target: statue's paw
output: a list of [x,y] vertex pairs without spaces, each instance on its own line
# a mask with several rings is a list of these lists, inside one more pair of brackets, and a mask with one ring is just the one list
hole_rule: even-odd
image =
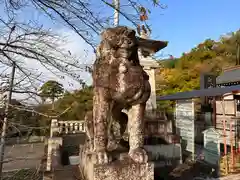
[[133,149],[129,151],[129,155],[134,162],[139,163],[146,163],[148,160],[148,156],[146,151],[142,148],[135,148],[137,149]]
[[89,154],[90,153],[94,152],[94,145],[93,141],[87,141],[87,146],[86,150]]
[[109,155],[106,151],[99,151],[101,152],[96,152],[96,164],[106,164],[112,161],[111,157]]
[[90,152],[94,152],[94,144],[92,140],[89,144],[89,146]]

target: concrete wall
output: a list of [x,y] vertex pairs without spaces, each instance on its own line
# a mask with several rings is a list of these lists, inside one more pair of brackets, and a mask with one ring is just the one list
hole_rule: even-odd
[[65,151],[64,155],[65,154],[72,155],[79,155],[79,146],[80,144],[84,144],[86,136],[85,133],[81,133],[81,134],[64,135],[62,136],[63,138],[63,151]]
[[174,161],[178,163],[177,164],[182,162],[182,153],[180,144],[171,144],[167,145],[145,145],[144,147],[149,154],[150,154],[150,158],[151,160],[156,162],[157,164],[161,164],[161,162],[168,163],[172,163],[172,165]]

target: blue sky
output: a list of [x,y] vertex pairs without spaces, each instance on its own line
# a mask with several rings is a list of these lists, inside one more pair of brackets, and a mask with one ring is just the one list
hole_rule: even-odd
[[159,8],[154,8],[151,15],[151,19],[150,24],[152,24],[153,34],[152,32],[152,37],[157,39],[170,41],[168,47],[164,50],[164,54],[171,54],[175,56],[180,56],[184,52],[190,51],[196,45],[208,38],[217,40],[220,36],[228,32],[235,31],[240,28],[239,18],[240,16],[240,0],[162,0],[162,2],[168,5],[168,9],[159,11]]
[[[160,0],[163,4],[167,4],[168,8],[164,10],[160,10],[159,8],[151,8],[151,13],[149,23],[151,26],[153,31],[151,37],[155,39],[164,40],[170,41],[168,47],[162,50],[163,54],[171,54],[176,57],[180,57],[183,52],[188,52],[195,46],[204,41],[205,39],[210,38],[215,40],[219,39],[220,35],[224,35],[225,33],[235,31],[240,28],[240,24],[238,19],[240,16],[240,0]],[[120,24],[128,24],[122,17]],[[141,0],[145,2],[150,0]]]
[[[151,26],[153,31],[151,37],[155,39],[170,41],[168,47],[163,50],[163,54],[171,54],[174,56],[178,57],[184,52],[190,51],[192,48],[208,38],[217,40],[222,35],[228,32],[235,31],[240,28],[240,24],[237,18],[240,17],[240,0],[161,0],[159,1],[168,6],[168,8],[164,10],[157,8],[153,8],[151,3],[148,3],[152,0],[138,0],[151,9],[151,13],[149,23]],[[40,15],[34,10],[27,10],[25,9],[23,13],[23,18],[29,19],[31,17],[44,23],[45,26],[54,27],[57,29],[64,26],[57,24],[53,25],[49,18]],[[103,8],[100,4],[96,3],[94,5],[97,11],[101,11],[101,14],[111,15],[114,11],[109,8]],[[122,16],[120,20],[120,25],[131,25]],[[121,4],[122,5],[126,4],[127,0],[120,0]],[[127,12],[132,13],[128,9]],[[92,0],[94,3],[96,0]]]

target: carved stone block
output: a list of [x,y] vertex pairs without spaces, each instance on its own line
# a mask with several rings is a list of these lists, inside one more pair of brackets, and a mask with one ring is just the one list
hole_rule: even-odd
[[154,180],[154,165],[152,162],[144,163],[137,163],[133,162],[133,160],[124,154],[119,155],[123,157],[119,159],[121,160],[116,160],[110,163],[97,165],[96,163],[95,165],[94,155],[89,154],[82,158],[82,162],[80,164],[80,169],[81,169],[84,176],[87,180],[125,180],[123,179],[132,180]]

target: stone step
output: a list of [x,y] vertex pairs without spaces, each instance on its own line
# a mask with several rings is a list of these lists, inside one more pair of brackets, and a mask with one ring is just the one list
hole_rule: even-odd
[[81,180],[82,178],[81,179],[81,174],[79,170],[79,167],[74,165],[75,166],[71,165],[67,165],[69,166],[64,166],[55,170],[54,169],[53,180]]

